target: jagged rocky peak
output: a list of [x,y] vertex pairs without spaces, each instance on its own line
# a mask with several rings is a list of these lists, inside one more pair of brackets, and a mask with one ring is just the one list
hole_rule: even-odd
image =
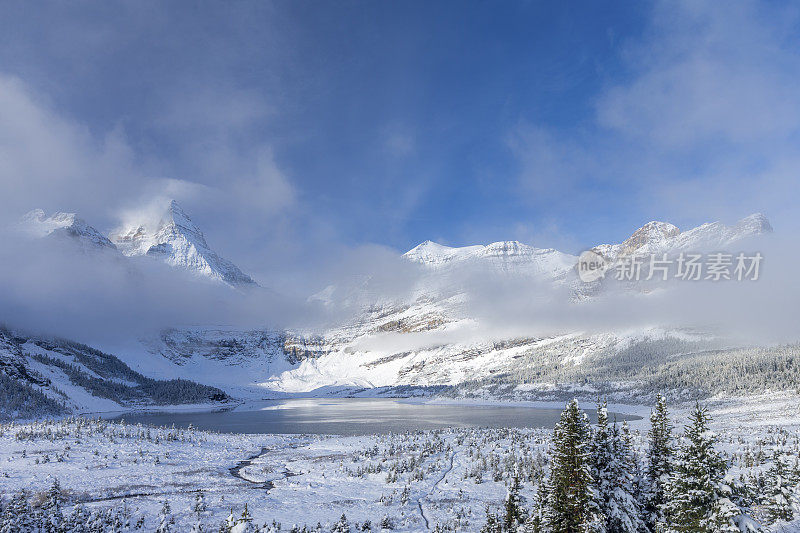
[[165,243],[172,238],[183,236],[200,246],[208,248],[204,235],[175,200],[170,200],[162,209],[143,215],[120,227],[111,234],[111,238],[125,255],[131,256],[148,254],[154,246]]
[[660,247],[669,242],[673,237],[677,236],[680,232],[679,228],[670,223],[657,221],[651,221],[646,224],[637,230],[627,239],[622,244],[620,253],[625,254],[634,254]]
[[45,237],[50,236],[70,238],[75,240],[84,246],[115,250],[116,246],[100,232],[73,213],[58,212],[48,217],[42,209],[34,209],[26,214],[22,219],[22,227],[31,234],[37,237]]
[[682,251],[709,251],[715,249],[726,249],[741,240],[749,237],[772,232],[772,227],[764,214],[756,213],[740,220],[732,227],[719,222],[706,223],[682,232],[674,225],[664,222],[649,222],[622,243],[612,245],[606,244],[597,246],[593,249],[611,260],[621,257],[654,253],[668,253]]
[[255,286],[255,282],[231,262],[221,257],[210,249],[202,232],[175,200],[170,200],[160,209],[135,218],[113,232],[111,238],[126,256],[146,255],[158,258],[173,266],[183,268],[200,276],[223,282],[236,287]]

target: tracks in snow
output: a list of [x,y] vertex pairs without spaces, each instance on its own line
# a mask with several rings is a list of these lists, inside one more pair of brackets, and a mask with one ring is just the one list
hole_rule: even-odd
[[433,493],[438,486],[453,469],[456,452],[450,454],[449,462],[449,466],[432,486],[426,494],[417,499],[417,503],[420,514],[425,524],[426,529],[430,530],[430,526],[428,518],[425,515],[421,500],[425,499]]

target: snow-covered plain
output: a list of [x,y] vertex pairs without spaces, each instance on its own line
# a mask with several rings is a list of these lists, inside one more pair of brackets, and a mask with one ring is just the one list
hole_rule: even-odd
[[[460,531],[477,531],[485,522],[485,508],[500,508],[514,472],[523,480],[523,498],[532,503],[535,484],[545,466],[551,431],[547,429],[497,429],[463,428],[400,434],[357,436],[219,434],[188,429],[157,428],[81,418],[0,425],[0,489],[7,497],[24,488],[32,494],[31,501],[40,501],[57,478],[68,506],[83,504],[91,508],[126,507],[134,521],[144,519],[144,530],[154,530],[161,521],[165,501],[169,503],[173,531],[190,531],[199,524],[212,531],[232,513],[238,519],[246,505],[255,525],[280,523],[284,531],[295,525],[321,526],[328,532],[344,513],[351,525],[369,523],[375,531],[389,524],[395,531],[427,531],[442,525]],[[800,451],[800,397],[788,395],[711,402],[712,427],[720,436],[720,446],[730,458],[732,479],[765,471],[774,449]],[[632,424],[638,449],[643,454],[646,420]],[[680,432],[688,406],[673,407],[672,418]],[[795,525],[782,525],[784,531],[800,531]]]

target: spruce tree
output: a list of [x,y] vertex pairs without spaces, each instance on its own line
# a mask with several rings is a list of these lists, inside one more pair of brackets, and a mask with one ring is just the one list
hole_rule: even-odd
[[58,479],[56,478],[48,492],[48,498],[43,507],[46,518],[44,526],[45,531],[49,532],[51,531],[55,532],[60,530],[63,522],[63,516],[61,508],[62,492]]
[[511,486],[508,491],[504,506],[503,527],[504,531],[514,531],[525,522],[525,514],[520,495],[521,486],[518,475],[514,475],[512,486]]
[[666,530],[670,532],[714,533],[739,530],[734,520],[742,513],[730,500],[728,491],[722,481],[727,470],[726,462],[715,449],[716,437],[709,429],[710,418],[705,408],[696,404],[684,433],[684,442],[681,446],[669,480],[665,488],[666,501],[662,508],[666,521]]
[[633,474],[636,468],[636,460],[628,434],[624,438],[616,424],[609,426],[606,402],[598,406],[598,424],[593,436],[592,449],[592,473],[596,487],[596,504],[600,515],[601,523],[598,530],[610,533],[636,533],[641,527],[638,503],[634,496],[635,491]]
[[486,522],[482,528],[481,527],[480,533],[503,533],[503,525],[501,519],[494,513],[490,509],[487,505],[486,512]]
[[597,511],[594,505],[594,488],[591,473],[591,430],[587,416],[579,407],[577,400],[574,399],[567,404],[554,430],[551,454],[552,461],[548,486],[548,501],[544,519],[544,530],[556,533],[580,533],[592,530],[598,523]]
[[617,483],[613,470],[614,470],[615,453],[611,428],[609,427],[606,403],[597,405],[597,415],[598,421],[597,426],[592,436],[591,451],[591,472],[596,492],[594,496],[599,514],[601,531],[606,531],[611,502]]
[[656,405],[650,416],[651,427],[648,433],[648,443],[645,488],[643,494],[643,517],[649,531],[656,531],[656,524],[663,521],[663,516],[661,508],[665,502],[665,486],[671,474],[673,454],[672,433],[672,426],[670,421],[664,396],[659,394]]
[[338,522],[335,524],[331,530],[332,533],[350,533],[351,530],[350,525],[344,513],[343,513],[340,518]]
[[638,467],[638,462],[632,440],[627,423],[624,421],[620,430],[615,423],[613,427],[613,440],[615,456],[614,468],[612,472],[616,481],[616,489],[611,498],[612,503],[607,520],[607,532],[612,533],[635,533],[642,530],[644,526],[641,516],[641,509],[637,497],[638,491],[636,474]]
[[524,533],[541,533],[545,531],[545,521],[544,517],[547,510],[548,500],[547,483],[542,479],[537,486],[536,497],[533,508],[525,524]]
[[156,533],[167,533],[171,531],[171,527],[174,523],[174,518],[172,515],[170,506],[168,501],[164,499],[161,509],[159,513],[159,524],[156,529]]
[[770,523],[781,521],[788,521],[793,520],[797,502],[794,489],[797,484],[797,480],[792,468],[787,463],[788,457],[779,451],[775,451],[772,464],[765,474],[763,493],[761,501],[765,514]]

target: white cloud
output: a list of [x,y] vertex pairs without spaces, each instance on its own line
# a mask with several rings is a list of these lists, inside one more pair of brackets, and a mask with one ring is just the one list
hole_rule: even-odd
[[598,116],[600,124],[633,137],[643,137],[662,148],[688,148],[707,142],[751,143],[784,138],[798,131],[800,112],[800,95],[796,90],[800,69],[800,61],[792,40],[787,40],[786,30],[792,20],[797,21],[797,13],[774,12],[764,5],[751,2],[722,3],[718,2],[661,3],[655,10],[648,39],[634,48],[632,63],[635,74],[631,81],[613,86],[598,101]]
[[[619,52],[627,71],[597,93],[595,111],[581,127],[566,131],[537,124],[515,129],[512,145],[521,167],[520,184],[535,199],[547,200],[537,205],[547,210],[557,204],[563,214],[565,205],[587,210],[594,203],[607,211],[622,208],[642,220],[658,217],[686,226],[717,219],[732,221],[758,210],[768,215],[778,231],[800,228],[795,202],[800,192],[800,93],[796,89],[800,76],[800,56],[796,54],[798,9],[748,1],[732,3],[684,1],[656,3],[649,23],[640,36],[620,46]],[[614,204],[619,197],[625,200],[625,205]]]
[[57,114],[43,97],[33,94],[19,79],[0,75],[0,183],[3,189],[0,199],[3,223],[7,224],[31,208],[42,207],[48,210],[77,210],[86,215],[104,216],[115,198],[123,197],[138,187],[131,153],[121,133],[115,130],[100,138],[95,137],[83,126]]

